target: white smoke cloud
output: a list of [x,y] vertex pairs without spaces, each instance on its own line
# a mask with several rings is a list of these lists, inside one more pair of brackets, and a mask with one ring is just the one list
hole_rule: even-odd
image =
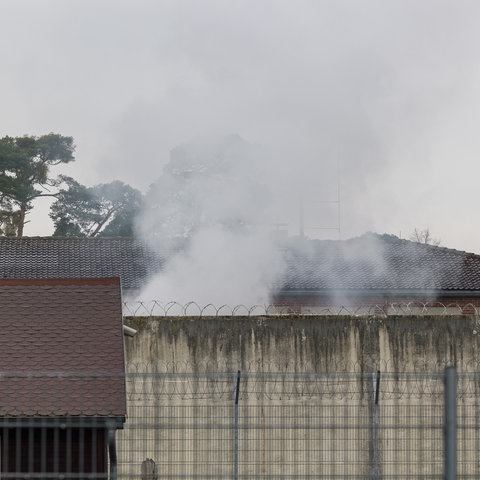
[[263,173],[268,157],[261,148],[251,145],[235,135],[204,138],[179,146],[171,151],[171,158],[159,180],[153,184],[147,196],[147,207],[139,222],[139,230],[155,250],[168,258],[165,268],[140,295],[142,299],[158,300],[165,304],[172,301],[184,304],[193,301],[202,306],[212,303],[218,306],[225,304],[232,306],[242,304],[247,306],[268,304],[271,286],[282,270],[282,257],[276,241],[269,212],[274,204],[274,196],[267,183]]
[[261,232],[235,233],[215,224],[201,229],[193,236],[186,251],[173,256],[167,264],[164,271],[152,279],[140,296],[142,300],[157,300],[164,304],[175,301],[184,306],[190,302],[196,302],[201,308],[211,303],[217,307],[224,305],[232,306],[243,305],[249,308],[255,305],[268,305],[271,285],[282,271],[282,261],[280,253],[269,235]]
[[[342,238],[349,238],[369,230],[407,235],[415,228],[428,228],[448,246],[479,251],[479,228],[476,219],[480,106],[479,84],[480,80],[480,2],[468,0],[324,0],[225,2],[214,0],[103,0],[23,0],[19,2],[3,2],[0,20],[0,44],[5,65],[0,80],[3,113],[0,125],[4,135],[40,134],[52,131],[74,136],[77,147],[77,161],[62,172],[90,185],[118,179],[144,191],[169,161],[168,152],[176,145],[209,132],[234,132],[273,151],[268,188],[291,192],[276,204],[281,214],[297,215],[301,195],[313,225],[324,224],[321,200],[336,198],[334,175],[328,172],[338,167],[341,182]],[[40,215],[37,224],[43,229],[48,213]]]

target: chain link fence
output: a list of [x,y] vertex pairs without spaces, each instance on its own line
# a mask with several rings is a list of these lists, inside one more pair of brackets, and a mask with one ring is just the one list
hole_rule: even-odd
[[[30,479],[93,479],[98,478],[154,480],[164,479],[336,479],[396,479],[413,478],[432,479],[451,478],[472,479],[480,477],[480,374],[460,373],[455,381],[445,388],[445,373],[335,372],[316,373],[310,372],[202,371],[192,372],[144,371],[143,366],[129,365],[125,378],[127,395],[127,413],[125,424],[112,425],[112,419],[69,413],[44,417],[3,416],[0,424],[1,478]],[[454,399],[449,418],[446,409],[447,393]],[[446,476],[449,467],[457,476]]]
[[[139,475],[146,460],[155,465],[155,478],[249,479],[340,478],[364,479],[445,478],[445,452],[444,443],[445,415],[445,397],[444,374],[395,374],[384,372],[354,373],[316,373],[198,372],[184,374],[134,373],[128,374],[129,416],[125,430],[119,434],[121,444],[119,471],[123,476],[131,478]],[[477,392],[480,386],[480,376],[471,374],[459,376],[456,398],[458,417],[458,434],[452,433],[458,446],[458,478],[471,479],[480,477],[480,410]]]

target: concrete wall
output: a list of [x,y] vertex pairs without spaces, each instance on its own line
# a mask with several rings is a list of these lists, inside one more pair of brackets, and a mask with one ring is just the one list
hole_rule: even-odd
[[[134,338],[125,338],[128,375],[127,386],[129,411],[125,430],[119,434],[120,476],[137,476],[146,457],[157,462],[159,478],[233,478],[234,464],[237,457],[240,478],[356,478],[417,478],[421,475],[442,479],[443,459],[443,383],[441,374],[446,365],[455,364],[460,372],[477,372],[480,318],[462,316],[426,317],[269,316],[263,317],[189,318],[127,318],[125,322],[140,332]],[[463,422],[459,444],[459,469],[470,478],[479,478],[480,435],[478,430],[480,387],[478,376],[466,376],[459,387],[459,422]],[[234,382],[237,369],[244,373],[240,390],[238,448],[234,440]],[[382,371],[378,412],[374,399],[374,373]],[[417,372],[418,377],[410,377],[407,372]],[[301,376],[302,372],[319,374]]]
[[126,356],[128,364],[144,365],[150,371],[163,370],[177,364],[177,371],[184,367],[185,371],[202,371],[207,366],[218,366],[225,370],[269,371],[275,365],[279,370],[324,372],[333,371],[374,371],[378,369],[392,371],[437,371],[447,364],[457,365],[462,370],[476,370],[479,357],[478,351],[480,330],[480,317],[454,316],[418,316],[365,317],[337,316],[299,316],[277,317],[258,317],[193,318],[137,317],[126,318],[125,323],[137,329],[139,333],[133,338],[126,337]]

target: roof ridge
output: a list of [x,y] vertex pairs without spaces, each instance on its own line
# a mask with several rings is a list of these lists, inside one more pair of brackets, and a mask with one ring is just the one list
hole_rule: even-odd
[[374,237],[384,240],[390,241],[392,243],[401,243],[413,245],[418,246],[418,248],[447,251],[453,254],[457,254],[462,256],[466,256],[474,258],[480,258],[480,254],[475,253],[444,246],[442,245],[436,245],[428,244],[411,240],[404,238],[399,237],[393,234],[385,233],[381,234],[374,232],[369,231],[356,237],[353,237],[344,241],[351,241],[358,240],[363,238]]
[[33,240],[79,240],[83,241],[100,240],[128,240],[145,241],[133,236],[126,237],[124,236],[101,236],[91,237],[59,236],[25,236],[20,237],[6,236],[0,236],[0,241],[8,240],[12,241]]
[[101,285],[120,284],[120,277],[80,277],[76,278],[0,278],[0,286],[13,286],[46,285]]

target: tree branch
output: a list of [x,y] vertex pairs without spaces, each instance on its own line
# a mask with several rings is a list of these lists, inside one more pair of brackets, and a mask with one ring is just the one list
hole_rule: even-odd
[[98,234],[101,229],[108,221],[111,217],[117,210],[121,208],[121,205],[117,205],[108,210],[104,218],[101,222],[99,222],[97,226],[94,230],[89,236],[94,237]]

